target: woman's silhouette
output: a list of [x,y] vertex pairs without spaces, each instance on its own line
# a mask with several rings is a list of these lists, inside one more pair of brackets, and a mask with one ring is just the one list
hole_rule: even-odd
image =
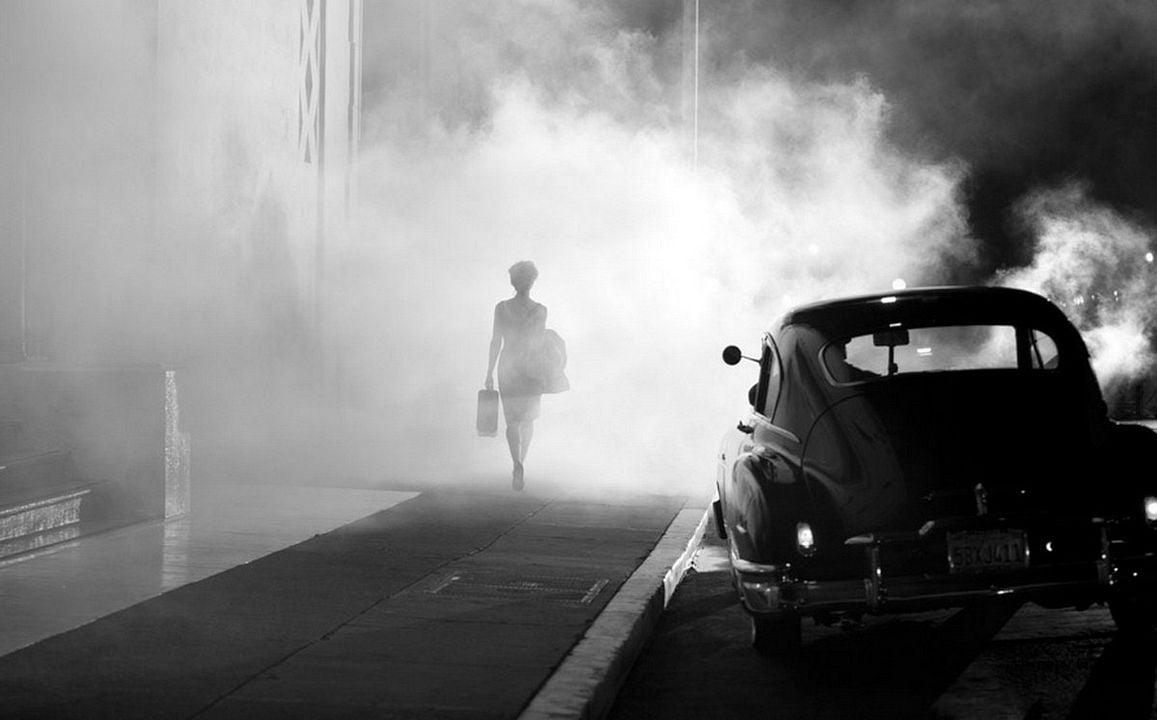
[[494,371],[497,364],[500,397],[506,424],[506,435],[513,464],[512,486],[516,491],[523,488],[524,462],[533,434],[533,422],[539,415],[543,386],[540,373],[536,371],[535,347],[545,329],[548,308],[530,298],[530,291],[538,275],[537,267],[531,261],[520,261],[509,268],[510,281],[515,291],[514,297],[500,302],[495,306],[493,332],[489,348],[489,361],[485,384],[486,389],[492,389]]

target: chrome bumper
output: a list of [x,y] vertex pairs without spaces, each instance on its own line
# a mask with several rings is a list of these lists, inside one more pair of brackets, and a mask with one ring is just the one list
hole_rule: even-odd
[[867,571],[864,577],[855,579],[807,580],[795,577],[790,566],[764,565],[733,559],[743,605],[749,613],[760,614],[790,611],[805,615],[846,612],[885,614],[957,607],[988,598],[1002,597],[1077,605],[1100,602],[1142,586],[1157,588],[1157,552],[1129,552],[1118,543],[1110,540],[1108,529],[1101,527],[1101,555],[1094,560],[1061,564],[1044,564],[1006,572],[909,575],[890,576],[881,562],[881,546],[889,541],[888,537],[860,538],[848,543],[862,546],[866,555]]

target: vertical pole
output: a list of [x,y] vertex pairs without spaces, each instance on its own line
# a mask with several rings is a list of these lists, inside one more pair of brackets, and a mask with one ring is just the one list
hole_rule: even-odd
[[693,62],[693,135],[692,140],[693,168],[697,173],[698,163],[699,119],[699,101],[700,25],[700,0],[694,0],[694,30],[693,51],[694,55]]
[[317,0],[317,98],[316,102],[317,130],[315,151],[317,162],[315,247],[314,329],[316,350],[315,362],[320,387],[323,383],[323,369],[325,365],[324,329],[324,291],[326,279],[326,167],[326,137],[325,128],[326,108],[325,95],[327,75],[326,58],[326,26],[327,0]]
[[28,249],[27,236],[27,187],[28,181],[27,158],[23,153],[21,157],[20,194],[20,309],[20,352],[22,361],[28,359],[28,270],[27,253]]
[[698,159],[699,124],[700,24],[700,0],[683,0],[682,25],[682,67],[681,90],[681,111],[685,141],[688,147],[686,152],[692,162],[693,168],[697,169]]
[[420,11],[420,28],[422,41],[421,60],[422,86],[422,115],[423,129],[429,128],[432,102],[430,95],[431,91],[431,66],[432,24],[430,0],[422,0]]
[[362,45],[364,14],[364,0],[350,0],[349,17],[349,84],[348,93],[346,191],[345,203],[347,214],[350,210],[356,191],[355,161],[359,150],[361,125],[360,118],[362,99]]

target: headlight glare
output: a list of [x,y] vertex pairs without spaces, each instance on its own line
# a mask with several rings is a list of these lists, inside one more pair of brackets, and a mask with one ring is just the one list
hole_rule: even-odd
[[1157,522],[1157,497],[1153,496],[1147,496],[1144,500],[1144,511],[1147,522],[1152,523]]

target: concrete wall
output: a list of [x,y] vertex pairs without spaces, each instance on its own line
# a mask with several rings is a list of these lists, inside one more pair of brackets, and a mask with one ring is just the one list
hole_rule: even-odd
[[153,235],[154,133],[155,86],[153,82],[155,9],[136,0],[110,0],[98,4],[74,0],[22,1],[5,4],[0,31],[0,89],[5,99],[0,111],[0,324],[0,350],[6,358],[22,354],[22,342],[27,339],[29,353],[69,361],[126,354],[142,350],[140,334],[119,330],[139,323],[140,298],[133,281]]
[[[216,301],[241,318],[246,338],[265,337],[254,327],[273,326],[285,334],[315,333],[327,254],[339,250],[357,132],[359,0],[209,0],[193,3],[170,0],[19,0],[7,5],[0,34],[0,89],[7,100],[0,112],[0,360],[25,353],[64,362],[181,361],[203,342],[213,343],[220,330],[186,325]],[[310,55],[302,45],[309,28],[318,28]],[[304,118],[306,100],[318,109]]]
[[148,518],[177,516],[189,508],[190,439],[180,426],[176,370],[157,365],[113,366],[74,366],[55,363],[12,363],[0,365],[0,402],[7,417],[19,418],[28,434],[46,447],[71,453],[79,478],[58,478],[61,485],[74,480],[107,481],[115,502],[113,525]]
[[[21,403],[0,408],[0,417],[38,414],[35,397],[54,404],[65,386],[78,414],[96,414],[138,430],[153,421],[158,438],[166,435],[163,400],[142,402],[153,410],[130,418],[107,413],[98,386],[118,397],[159,393],[156,374],[110,372],[110,367],[180,366],[187,427],[206,451],[213,440],[285,415],[287,406],[269,400],[318,379],[325,365],[325,289],[340,255],[358,133],[360,0],[16,0],[5,5],[0,31],[0,89],[6,100],[0,111],[0,362],[54,368],[64,375],[0,375]],[[79,425],[88,435],[69,439],[78,449],[82,475],[126,474],[102,459],[102,446],[113,452],[118,441],[87,422]],[[147,507],[164,508],[164,492],[146,499]],[[164,464],[149,466],[155,483],[164,481]]]
[[288,442],[291,434],[311,434],[309,418],[299,417],[321,403],[327,366],[327,290],[338,278],[358,131],[360,2],[353,0],[253,0],[245,2],[160,0],[157,27],[159,241],[183,264],[173,272],[176,313],[181,327],[173,353],[185,372],[188,424],[201,450],[262,455],[270,443]]
[[315,0],[254,0],[242,3],[219,0],[193,3],[161,0],[158,15],[158,174],[164,231],[175,255],[190,257],[202,266],[184,277],[184,302],[201,306],[207,300],[226,298],[249,341],[272,344],[272,350],[283,354],[286,338],[310,334],[307,344],[320,342],[318,327],[328,255],[340,244],[346,187],[355,139],[351,137],[351,70],[350,13],[357,3]]

